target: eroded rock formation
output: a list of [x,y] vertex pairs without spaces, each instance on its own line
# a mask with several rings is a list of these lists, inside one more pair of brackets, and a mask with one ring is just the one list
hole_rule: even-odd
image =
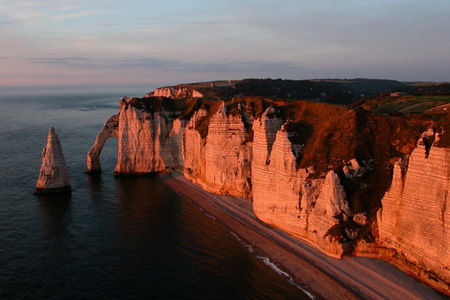
[[331,255],[340,257],[343,253],[349,250],[345,238],[344,228],[340,228],[337,232],[330,234],[330,229],[338,227],[341,219],[347,220],[351,215],[344,190],[337,175],[334,171],[329,171],[325,178],[309,179],[308,169],[297,168],[296,157],[292,150],[293,146],[288,137],[288,132],[280,119],[269,115],[275,111],[270,107],[254,124],[254,139],[252,169],[253,199],[253,206],[256,216],[263,221],[308,241]]
[[120,108],[118,130],[118,162],[114,172],[118,175],[126,175],[149,174],[166,170],[166,169],[179,168],[183,165],[181,147],[183,126],[182,125],[182,120],[176,118],[173,112],[162,109],[158,111],[148,111],[130,104],[133,99],[122,98]]
[[195,128],[195,124],[200,122],[208,113],[204,110],[200,110],[198,114],[194,115],[187,125],[184,137],[183,144],[185,163],[184,173],[187,178],[194,182],[199,184],[205,189],[211,192],[227,195],[231,195],[248,198],[251,194],[251,143],[245,143],[246,129],[240,114],[227,114],[225,102],[220,102],[218,109],[210,118],[206,137],[202,138],[201,133]]
[[[429,128],[438,128],[448,116],[431,118],[424,116],[405,117],[376,115],[367,111],[351,109],[340,106],[300,101],[295,103],[278,101],[262,98],[237,98],[226,102],[190,98],[185,100],[155,97],[121,100],[116,133],[104,127],[105,137],[117,135],[119,148],[115,174],[120,175],[146,174],[175,169],[183,172],[187,178],[211,192],[251,199],[256,216],[262,221],[303,239],[330,255],[338,257],[346,253],[375,256],[395,263],[400,267],[407,264],[419,271],[410,272],[443,291],[448,291],[449,239],[449,207],[450,149],[447,145],[448,134],[441,130],[440,143],[434,129],[422,138],[421,134]],[[396,260],[388,259],[386,254],[393,250],[402,258]],[[100,154],[102,144],[99,140],[98,146],[93,153]]]
[[395,251],[395,259],[399,261],[405,260],[412,264],[411,272],[417,272],[419,276],[428,278],[445,287],[446,283],[450,282],[450,209],[448,201],[450,200],[450,148],[440,148],[435,144],[428,148],[426,140],[429,136],[425,133],[423,138],[419,142],[416,148],[407,159],[400,160],[395,163],[391,187],[386,193],[382,200],[382,207],[377,214],[378,235],[377,240],[384,247]]
[[194,89],[183,87],[161,87],[163,88],[158,88],[153,92],[146,95],[149,97],[163,97],[175,99],[189,97],[203,97],[203,94],[198,91]]
[[42,162],[35,190],[35,194],[39,194],[63,192],[71,192],[71,186],[69,172],[64,157],[62,147],[58,137],[55,132],[55,130],[52,126],[48,131],[47,144],[43,149],[42,154]]
[[106,121],[102,129],[99,134],[98,134],[94,143],[87,155],[87,169],[86,173],[96,173],[101,172],[100,154],[107,139],[111,137],[117,137],[118,119],[119,115],[113,115]]

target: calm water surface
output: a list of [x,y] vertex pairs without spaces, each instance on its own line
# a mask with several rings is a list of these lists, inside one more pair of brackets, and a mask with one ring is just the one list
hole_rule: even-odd
[[[91,299],[129,298],[190,299],[307,299],[302,292],[252,254],[222,226],[206,216],[190,202],[182,199],[156,177],[116,178],[112,177],[118,142],[112,139],[107,142],[102,154],[102,165],[104,172],[101,177],[85,176],[85,157],[104,121],[118,110],[119,95],[74,95],[68,96],[0,96],[0,224],[0,298]],[[73,191],[71,197],[39,197],[32,194],[41,163],[41,151],[45,144],[48,128],[54,125],[62,143],[71,176]]]

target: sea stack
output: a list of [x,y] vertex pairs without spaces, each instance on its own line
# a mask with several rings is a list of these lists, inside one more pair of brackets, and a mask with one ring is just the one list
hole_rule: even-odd
[[46,147],[43,148],[42,155],[42,164],[34,193],[39,194],[71,192],[71,187],[69,173],[65,160],[61,144],[53,126],[49,130]]

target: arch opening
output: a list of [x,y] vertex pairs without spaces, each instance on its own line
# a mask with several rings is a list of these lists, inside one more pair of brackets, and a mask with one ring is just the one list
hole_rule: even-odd
[[86,173],[91,174],[101,173],[100,155],[107,140],[112,137],[116,137],[117,139],[118,133],[118,127],[119,115],[117,114],[110,117],[104,124],[103,128],[97,136],[95,141],[93,145],[87,154],[87,168]]

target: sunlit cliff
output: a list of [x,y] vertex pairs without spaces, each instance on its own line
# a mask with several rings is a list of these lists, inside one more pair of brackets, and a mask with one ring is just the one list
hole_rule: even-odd
[[450,152],[449,113],[426,115],[378,114],[358,106],[351,107],[308,101],[274,100],[262,97],[235,97],[227,101],[202,99],[191,94],[186,98],[148,96],[144,98],[121,98],[119,114],[111,117],[105,124],[88,155],[88,172],[100,172],[99,155],[106,138],[118,137],[118,159],[115,171],[116,175],[138,175],[177,170],[209,192],[246,198],[252,202],[254,212],[259,219],[304,240],[331,256],[354,255],[372,256],[387,260],[438,289],[447,293],[450,280],[450,208],[447,202],[450,197]]

